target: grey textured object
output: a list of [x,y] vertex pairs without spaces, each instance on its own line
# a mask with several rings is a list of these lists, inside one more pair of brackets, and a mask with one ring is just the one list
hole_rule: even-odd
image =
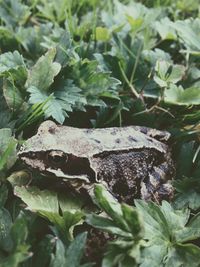
[[74,187],[80,188],[88,186],[96,182],[105,184],[110,191],[121,201],[130,202],[136,197],[140,197],[147,200],[151,199],[157,201],[171,198],[173,194],[173,189],[170,182],[174,175],[174,165],[171,156],[170,148],[167,144],[170,134],[167,132],[149,128],[136,126],[106,128],[98,129],[82,129],[65,126],[59,126],[51,121],[45,121],[39,128],[37,134],[28,140],[21,148],[18,154],[21,159],[29,166],[38,170],[45,175],[53,175],[69,180]]

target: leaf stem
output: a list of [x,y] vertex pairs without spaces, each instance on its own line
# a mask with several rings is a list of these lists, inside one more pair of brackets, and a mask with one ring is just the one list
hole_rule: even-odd
[[138,94],[138,93],[134,87],[128,79],[122,67],[121,62],[119,62],[119,67],[122,75],[124,79],[128,85],[132,92],[136,98],[140,98],[140,94]]

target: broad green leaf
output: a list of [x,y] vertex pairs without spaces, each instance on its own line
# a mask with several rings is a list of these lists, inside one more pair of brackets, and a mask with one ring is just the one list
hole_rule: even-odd
[[46,18],[54,22],[58,21],[57,22],[59,23],[63,21],[67,18],[67,10],[69,5],[68,0],[52,0],[50,4],[48,1],[41,1],[37,4],[37,8],[40,12],[42,17]]
[[137,209],[142,215],[144,220],[145,226],[144,224],[145,230],[145,238],[150,239],[154,236],[164,241],[169,239],[170,237],[170,232],[168,227],[167,220],[161,210],[160,207],[152,202],[148,203],[145,203],[144,201],[137,200],[135,203]]
[[42,42],[43,40],[46,36],[50,36],[52,31],[52,25],[48,23],[44,23],[44,24],[37,25],[24,27],[19,27],[15,33],[15,37],[20,45],[24,48],[23,49],[31,55],[34,55],[34,60],[37,60],[39,56],[40,56],[46,52],[46,48],[45,50],[42,46]]
[[154,65],[155,66],[159,59],[160,60],[166,62],[170,62],[171,58],[170,54],[160,49],[156,48],[153,50],[143,50],[142,54],[145,60],[146,60],[152,64],[150,65]]
[[200,35],[199,37],[198,32],[199,31],[195,32],[189,20],[182,21],[178,20],[173,23],[170,24],[171,27],[175,29],[177,33],[182,40],[182,43],[188,48],[192,50],[196,50],[199,51],[200,49]]
[[86,233],[81,233],[72,241],[67,249],[61,241],[62,240],[57,240],[56,243],[56,248],[55,255],[52,255],[51,264],[50,262],[50,267],[66,267],[64,266],[76,267],[91,266],[90,264],[84,265],[81,264],[81,259],[82,259],[85,248],[86,241],[87,235]]
[[45,190],[42,191],[35,187],[28,188],[22,187],[18,187],[17,185],[14,190],[15,194],[19,197],[27,204],[28,208],[29,209],[33,211],[41,211],[50,212],[58,214],[59,210],[59,206],[58,202],[57,195],[56,193]]
[[7,176],[7,179],[11,184],[13,187],[18,186],[24,186],[28,185],[31,181],[30,173],[29,173],[26,171],[22,170],[22,171],[13,172],[8,178]]
[[176,196],[174,203],[174,207],[178,209],[185,207],[188,207],[193,210],[196,210],[200,208],[200,192],[196,192],[194,189],[190,189],[185,192],[182,192]]
[[84,253],[87,236],[87,234],[85,231],[77,236],[76,237],[69,246],[66,252],[66,262],[68,266],[73,267],[77,267],[82,266],[80,263]]
[[13,166],[17,158],[16,151],[16,147],[17,143],[14,137],[12,137],[12,134],[11,129],[7,128],[3,128],[5,129],[0,129],[0,169],[2,173],[6,171]]
[[4,258],[0,258],[0,263],[2,267],[18,267],[20,263],[24,262],[25,261],[33,255],[29,252],[28,251],[28,246],[21,246],[18,250],[9,255],[8,257]]
[[63,211],[61,216],[59,209],[59,202],[57,194],[53,192],[46,190],[42,191],[35,187],[28,188],[22,187],[17,187],[17,185],[14,189],[15,194],[23,200],[26,204],[28,209],[32,211],[36,212],[41,216],[47,219],[55,225],[63,237],[69,240],[73,239],[73,230],[74,226],[81,222],[84,214],[81,210],[70,210],[70,206],[68,212],[67,210]]
[[156,71],[156,75],[154,75],[154,81],[161,87],[167,87],[171,84],[175,84],[182,79],[183,76],[185,72],[185,67],[182,65],[172,65],[170,62],[162,60],[158,60],[156,63],[155,69]]
[[195,223],[190,225],[186,226],[190,215],[189,209],[175,210],[168,202],[164,201],[160,207],[153,203],[146,203],[142,201],[135,201],[136,207],[142,213],[144,220],[145,236],[149,241],[149,245],[143,249],[142,255],[142,267],[153,266],[170,266],[174,263],[174,266],[183,266],[183,262],[179,260],[182,258],[180,252],[187,256],[184,258],[185,260],[184,266],[189,266],[190,260],[195,258],[199,249],[199,248],[190,244],[181,244],[186,241],[193,240],[199,238],[200,234],[200,230]]
[[79,110],[79,106],[83,106],[87,103],[85,98],[81,93],[81,89],[75,86],[71,80],[67,80],[65,81],[61,81],[61,83],[57,88],[57,89],[54,93],[50,94],[46,92],[42,92],[37,88],[33,86],[29,87],[28,90],[31,93],[29,101],[33,104],[40,103],[45,103],[45,101],[48,101],[44,107],[44,111],[46,119],[47,118],[51,117],[53,118],[58,122],[62,124],[64,121],[67,116],[68,118],[68,112],[72,112],[76,106]]
[[172,206],[172,205],[167,202],[168,201],[163,201],[161,206],[160,207],[161,210],[163,214],[166,219],[168,227],[169,227],[169,231],[178,231],[183,229],[183,228],[186,224],[190,216],[190,213],[188,209],[175,210]]
[[0,55],[0,74],[2,74],[6,72],[9,72],[13,70],[16,70],[22,67],[23,68],[25,68],[25,65],[23,57],[18,51],[13,51],[15,52],[8,52]]
[[[149,246],[145,247],[142,251],[142,257],[140,266],[143,267],[147,267],[151,266],[158,267],[164,267],[163,263],[163,259],[164,259],[168,252],[168,246],[167,248],[168,243],[162,240],[163,241],[156,240],[154,238],[149,244]],[[153,236],[151,237],[153,238]]]
[[105,41],[103,42],[109,41],[110,37],[110,34],[108,28],[104,27],[96,27],[95,36],[96,40],[99,41]]
[[8,80],[4,80],[3,90],[5,99],[7,104],[11,110],[15,111],[18,110],[25,110],[27,105],[27,104],[24,103],[24,99],[21,93],[17,87],[15,86],[14,82],[12,82]]
[[185,106],[194,105],[200,105],[200,88],[191,87],[186,89],[182,89],[184,88],[180,86],[171,85],[170,88],[165,90],[164,95],[164,101],[167,103],[172,104]]
[[64,110],[69,111],[73,111],[71,110],[75,107],[78,108],[80,104],[81,105],[86,105],[87,103],[85,96],[83,94],[81,89],[74,84],[72,80],[63,80],[65,81],[61,81],[55,92],[55,97],[56,99],[61,101],[62,105]]
[[13,225],[12,226],[10,233],[13,241],[14,246],[16,249],[21,246],[25,244],[28,236],[28,230],[27,226],[26,215],[22,212],[21,212],[16,219]]
[[200,219],[200,213],[199,212],[193,216],[187,225],[189,227],[194,229],[196,229],[194,228],[199,229]]
[[[9,127],[13,127],[12,117],[12,113],[8,108],[7,104],[4,97],[2,93],[1,93],[0,94],[0,129]],[[0,89],[0,93],[1,91]]]
[[163,40],[175,40],[177,39],[177,35],[175,30],[170,24],[171,21],[170,20],[167,16],[159,21],[154,22],[155,28],[158,32],[162,39]]
[[94,189],[95,199],[96,200],[98,205],[110,216],[119,227],[122,227],[123,230],[128,230],[128,227],[126,223],[123,218],[123,213],[121,207],[121,206],[114,198],[105,188],[105,187],[99,184],[96,184]]
[[70,211],[67,211],[63,212],[63,217],[64,225],[63,230],[66,231],[66,228],[68,232],[69,230],[68,239],[71,240],[73,239],[73,234],[74,226],[83,223],[83,219],[84,213],[82,211],[78,210],[75,212],[68,210]]
[[51,254],[51,261],[49,265],[51,267],[65,267],[67,263],[66,260],[66,255],[65,257],[66,252],[66,248],[60,239],[56,240],[55,241],[55,254]]
[[125,204],[119,204],[111,195],[102,185],[96,185],[94,193],[95,193],[95,200],[102,209],[107,213],[104,217],[101,215],[97,215],[91,214],[86,217],[86,222],[94,227],[101,229],[110,233],[119,238],[114,239],[109,245],[107,251],[103,259],[102,266],[114,267],[115,266],[136,266],[140,261],[140,257],[141,255],[140,250],[144,243],[142,239],[144,235],[143,223],[136,209]]
[[61,37],[58,44],[57,45],[56,50],[57,48],[57,52],[55,57],[55,61],[61,64],[62,67],[67,65],[70,60],[70,55],[72,58],[73,54],[72,39],[70,35],[69,29],[66,29],[64,33]]
[[[46,92],[42,92],[37,88],[32,86],[28,88],[28,91],[31,93],[30,98],[29,100],[31,104],[41,104],[47,101],[46,105],[43,108],[44,113],[46,118],[52,117],[53,118],[58,122],[62,124],[63,123],[65,118],[67,115],[66,111],[63,109],[61,101],[57,100],[53,94],[49,94],[49,96]],[[71,108],[70,111],[72,111]]]
[[80,61],[76,62],[73,66],[73,71],[70,77],[79,88],[82,89],[83,94],[86,98],[89,105],[91,105],[94,100],[93,106],[95,106],[95,101],[99,101],[99,97],[101,97],[105,92],[109,92],[113,94],[114,95],[118,95],[118,90],[121,83],[118,79],[111,77],[111,75],[109,71],[102,71],[97,61],[95,60],[90,61],[85,59],[85,60]]
[[138,30],[142,25],[144,21],[142,17],[140,17],[136,19],[129,15],[127,15],[127,19],[131,27],[131,30],[134,31]]
[[0,248],[6,251],[10,251],[11,250],[13,246],[13,242],[10,235],[10,231],[12,226],[12,219],[10,214],[6,209],[2,208],[0,210]]
[[0,12],[1,20],[3,20],[6,24],[8,28],[16,27],[18,25],[23,25],[31,14],[28,6],[23,3],[19,0],[8,0],[6,1],[1,1],[0,4]]
[[[176,232],[176,239],[177,243],[179,242],[181,243],[194,240],[199,238],[200,236],[200,228],[198,224],[198,227],[189,226],[184,228],[185,229],[180,230]],[[199,224],[199,221],[198,222]]]
[[60,72],[61,66],[59,63],[53,61],[56,54],[56,49],[52,48],[44,55],[40,57],[36,63],[28,73],[28,77],[26,83],[26,88],[33,87],[34,87],[38,88],[41,93],[44,93],[48,91],[50,86],[54,81],[55,76]]
[[123,216],[125,220],[128,225],[130,231],[136,240],[137,239],[141,239],[143,237],[144,233],[143,225],[142,223],[142,219],[136,209],[133,208],[128,205],[124,204],[122,204],[122,208]]
[[59,205],[62,211],[62,212],[69,211],[73,213],[73,212],[75,213],[77,211],[84,210],[84,206],[88,205],[87,204],[87,200],[85,200],[84,196],[82,197],[74,197],[73,193],[72,195],[71,195],[63,193],[59,193],[58,197]]
[[164,267],[169,267],[173,266],[180,267],[184,266],[185,267],[198,267],[200,264],[200,256],[199,258],[200,252],[200,248],[192,244],[179,244],[177,245],[169,251],[168,257],[166,257]]
[[101,229],[105,231],[107,231],[115,235],[121,236],[124,237],[131,238],[131,233],[126,233],[128,232],[124,231],[117,226],[117,224],[110,219],[105,217],[93,214],[88,214],[86,218],[86,222],[94,227]]

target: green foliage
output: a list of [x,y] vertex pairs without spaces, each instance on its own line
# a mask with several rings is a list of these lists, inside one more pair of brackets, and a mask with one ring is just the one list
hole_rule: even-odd
[[102,266],[139,266],[171,266],[172,263],[175,266],[190,266],[192,260],[194,266],[199,266],[200,262],[199,254],[200,250],[199,247],[187,242],[200,238],[200,228],[198,227],[199,219],[199,214],[188,222],[190,215],[189,209],[175,210],[168,202],[163,201],[161,206],[151,202],[147,203],[141,200],[135,200],[135,209],[125,204],[119,204],[106,190],[103,186],[97,185],[95,189],[95,200],[104,212],[105,211],[107,216],[95,215],[89,215],[86,221],[93,226],[109,232],[117,236],[116,240],[111,242],[102,263]]
[[5,172],[11,168],[14,164],[17,158],[17,153],[16,148],[17,142],[16,140],[12,135],[11,129],[7,128],[2,128],[4,129],[0,129],[0,171],[1,179],[5,176]]
[[[59,266],[92,266],[88,257],[88,239],[90,243],[90,227],[94,227],[110,236],[112,241],[108,243],[104,255],[98,255],[103,267],[120,266],[155,266],[200,266],[199,258],[200,222],[198,213],[200,206],[200,147],[199,143],[200,121],[200,66],[199,62],[200,48],[200,22],[198,1],[177,0],[139,1],[55,0],[51,1],[43,0],[0,0],[0,186],[0,266],[6,267]],[[101,185],[97,185],[94,190],[95,208],[86,192],[82,195],[71,191],[62,181],[42,176],[24,169],[16,154],[18,147],[29,137],[35,133],[40,123],[46,119],[52,119],[58,123],[78,127],[102,127],[136,125],[142,125],[172,132],[172,137],[169,141],[176,167],[176,176],[172,184],[176,191],[173,203],[164,202],[159,204],[136,201],[134,208],[116,201]]]
[[[80,222],[84,214],[81,210],[80,206],[76,205],[72,209],[72,206],[68,207],[65,205],[60,206],[59,203],[58,196],[54,192],[46,191],[48,190],[41,191],[36,188],[30,188],[26,189],[25,187],[15,187],[15,194],[22,199],[30,210],[36,212],[41,216],[47,219],[56,226],[59,232],[60,231],[62,237],[66,240],[71,240],[73,236],[73,230],[74,226]],[[59,212],[59,207],[61,210],[61,215]],[[68,201],[67,197],[64,201]],[[62,209],[63,206],[67,209]],[[76,204],[76,200],[74,200],[75,204]]]
[[95,201],[102,210],[105,211],[108,216],[104,216],[92,214],[87,216],[86,222],[93,226],[108,232],[119,237],[119,239],[117,239],[111,243],[102,262],[102,266],[109,266],[107,267],[116,266],[137,266],[138,263],[140,263],[140,247],[146,242],[142,240],[144,232],[142,220],[136,209],[125,204],[120,204],[115,200],[111,194],[107,192],[105,188],[101,185],[96,185],[94,193],[95,195]]
[[6,251],[7,256],[4,256],[0,257],[0,262],[1,266],[6,267],[15,267],[19,266],[20,263],[28,259],[31,255],[29,251],[29,246],[27,242],[27,237],[28,233],[27,224],[25,216],[25,214],[21,213],[18,216],[14,222],[12,222],[11,216],[9,212],[5,209],[1,209],[0,214],[1,212],[1,219],[0,223],[1,227],[0,248],[5,251]]

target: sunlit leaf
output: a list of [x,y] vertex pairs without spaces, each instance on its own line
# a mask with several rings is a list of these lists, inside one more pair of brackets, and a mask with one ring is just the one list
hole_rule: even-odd
[[39,89],[42,92],[40,93],[48,91],[49,87],[53,82],[56,75],[60,72],[61,66],[59,63],[53,61],[56,54],[56,49],[51,49],[43,56],[41,56],[33,67],[29,72],[28,74],[28,78],[26,82],[26,86],[27,88],[31,87],[35,87]]

